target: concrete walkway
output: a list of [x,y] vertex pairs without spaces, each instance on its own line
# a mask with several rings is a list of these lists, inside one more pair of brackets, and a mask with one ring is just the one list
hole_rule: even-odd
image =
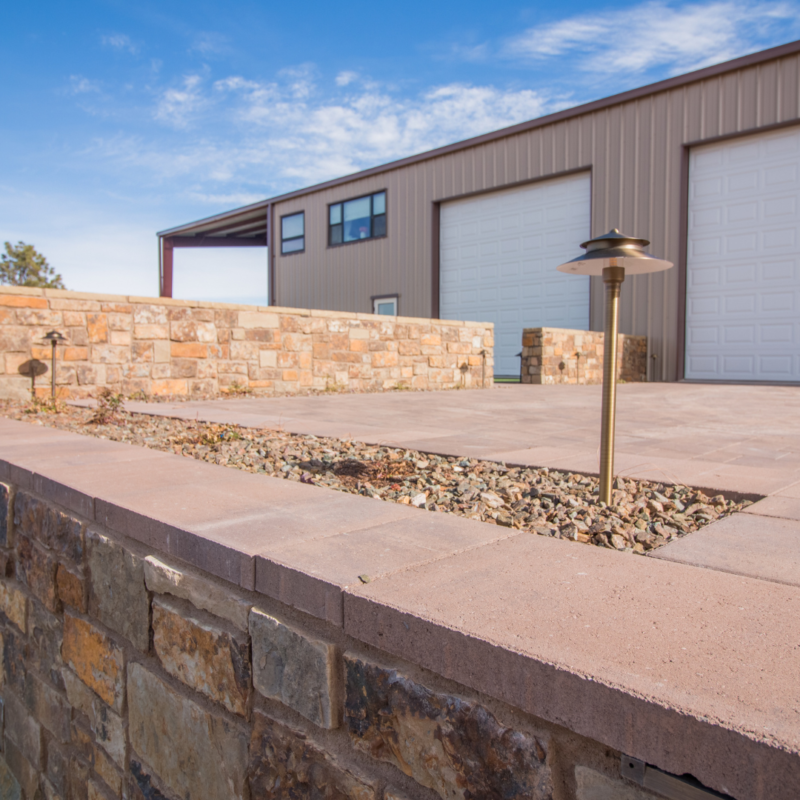
[[[714,524],[656,551],[654,557],[800,586],[800,389],[794,387],[724,386],[660,383],[619,386],[616,474],[763,497],[746,512]],[[255,427],[281,427],[289,432],[323,435],[412,448],[435,453],[479,457],[511,463],[592,472],[599,468],[600,386],[499,386],[489,391],[464,391],[238,399],[157,404],[127,403],[129,411]]]

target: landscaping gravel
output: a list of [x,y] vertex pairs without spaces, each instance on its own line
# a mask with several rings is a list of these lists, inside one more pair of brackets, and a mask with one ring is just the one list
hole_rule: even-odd
[[257,429],[127,413],[111,397],[98,410],[64,406],[56,413],[42,404],[28,405],[6,402],[0,405],[0,414],[10,418],[183,455],[215,464],[449,514],[556,538],[568,539],[618,550],[645,553],[751,504],[748,500],[734,502],[719,494],[713,497],[690,487],[616,478],[612,506],[597,502],[598,478],[547,468],[516,467],[477,459],[439,456],[401,448],[372,445],[349,440],[289,433],[279,429]]

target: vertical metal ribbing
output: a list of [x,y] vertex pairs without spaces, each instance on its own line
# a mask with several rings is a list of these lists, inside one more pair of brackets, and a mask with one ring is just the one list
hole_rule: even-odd
[[624,267],[605,267],[603,272],[606,294],[603,377],[599,500],[610,506],[614,471],[615,409],[616,405],[616,376],[620,289],[625,275]]

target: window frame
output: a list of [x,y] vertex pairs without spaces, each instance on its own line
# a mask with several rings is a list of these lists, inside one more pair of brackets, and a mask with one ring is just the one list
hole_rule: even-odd
[[[368,193],[349,197],[335,202],[327,203],[327,248],[334,248],[386,238],[388,237],[388,191],[385,187]],[[370,222],[372,227],[374,223],[375,214],[373,212],[373,202],[374,195],[384,193],[384,206],[385,204],[384,213],[376,216],[384,216],[385,232],[378,236],[373,235],[363,239],[355,239],[334,244],[331,240],[331,234],[332,226],[330,222],[330,218],[331,208],[335,206],[341,206],[342,223],[336,223],[344,225],[344,204],[356,200],[367,198],[370,200]]]
[[[372,308],[372,313],[377,316],[399,316],[399,293],[394,293],[390,294],[371,296]],[[394,302],[395,312],[393,315],[383,315],[378,313],[377,308],[378,304],[382,302],[390,301],[390,300]]]
[[[300,210],[285,214],[280,216],[280,256],[290,256],[300,254],[305,252],[305,241],[306,237],[305,226],[305,209]],[[283,234],[283,220],[287,218],[297,216],[302,214],[303,218],[303,232],[302,236],[291,237],[284,239]],[[283,251],[284,243],[298,240],[299,239],[303,239],[303,248],[298,250],[294,250],[287,252]]]

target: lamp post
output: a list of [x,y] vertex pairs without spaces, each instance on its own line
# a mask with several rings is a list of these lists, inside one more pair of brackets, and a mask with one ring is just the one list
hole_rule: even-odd
[[51,394],[54,407],[56,399],[56,353],[57,345],[66,341],[66,339],[59,331],[52,330],[43,337],[44,341],[49,341],[52,347],[51,364]]
[[643,249],[650,244],[648,240],[623,235],[615,228],[608,233],[581,244],[586,253],[559,266],[557,270],[569,274],[602,276],[606,288],[601,439],[599,500],[607,505],[611,503],[611,493],[614,474],[614,455],[617,355],[620,287],[627,274],[634,275],[663,271],[674,266],[671,262],[651,256]]

